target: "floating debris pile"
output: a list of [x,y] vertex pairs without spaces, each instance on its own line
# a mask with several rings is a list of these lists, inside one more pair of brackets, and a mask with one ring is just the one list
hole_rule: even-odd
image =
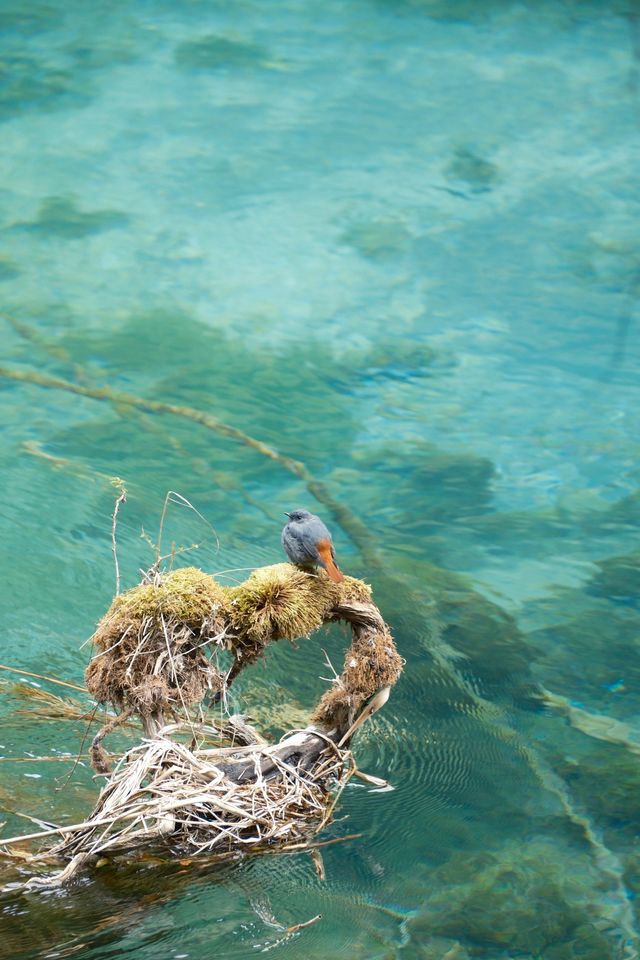
[[[243,584],[226,588],[195,567],[164,573],[152,569],[138,586],[116,598],[92,637],[98,650],[86,669],[87,688],[98,702],[112,705],[116,713],[95,736],[90,757],[97,771],[109,776],[92,813],[84,822],[29,835],[21,840],[57,839],[55,845],[33,854],[32,860],[67,861],[59,873],[32,877],[26,887],[49,886],[62,883],[99,856],[162,844],[170,851],[213,854],[224,860],[241,852],[308,848],[314,835],[328,823],[340,792],[353,774],[378,785],[385,783],[360,772],[348,747],[357,728],[384,704],[402,669],[403,662],[366,584],[349,576],[336,585],[322,572],[315,574],[284,563],[257,569]],[[318,702],[305,729],[288,732],[278,743],[270,744],[239,714],[219,723],[204,715],[205,698],[218,701],[242,668],[255,661],[272,641],[305,637],[325,624],[341,620],[350,624],[352,635],[343,670]],[[113,772],[101,742],[115,727],[137,715],[143,723],[145,738],[119,759]],[[217,662],[221,649],[232,653],[233,663],[225,673]],[[187,728],[193,737],[189,747],[174,736]],[[220,746],[204,747],[204,736],[215,737]],[[190,708],[199,706],[199,722],[191,716]],[[10,847],[19,838],[7,838],[0,843]]]

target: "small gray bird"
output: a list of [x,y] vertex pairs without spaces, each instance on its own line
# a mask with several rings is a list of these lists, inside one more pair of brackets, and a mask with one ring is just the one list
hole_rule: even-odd
[[330,579],[337,583],[345,579],[335,562],[335,554],[331,534],[320,518],[303,509],[297,509],[289,513],[284,514],[290,518],[282,532],[281,541],[284,549],[290,561],[295,564],[304,565],[315,565],[320,564],[325,570]]

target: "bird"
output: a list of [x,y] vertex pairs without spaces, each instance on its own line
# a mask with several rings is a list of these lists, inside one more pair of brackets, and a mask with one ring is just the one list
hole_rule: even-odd
[[304,509],[299,508],[285,514],[289,520],[282,530],[281,541],[286,554],[292,563],[300,565],[321,565],[331,580],[337,583],[343,581],[344,577],[335,562],[335,554],[331,534],[320,518]]

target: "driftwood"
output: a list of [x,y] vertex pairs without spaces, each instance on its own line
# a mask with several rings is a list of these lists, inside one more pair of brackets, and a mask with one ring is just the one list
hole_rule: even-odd
[[[65,882],[96,856],[160,844],[174,851],[206,853],[222,859],[244,853],[310,848],[312,837],[328,823],[342,788],[354,774],[377,787],[385,782],[359,772],[349,747],[356,730],[385,703],[403,665],[390,633],[364,582],[348,577],[338,585],[326,577],[285,563],[258,569],[239,587],[225,588],[200,570],[190,567],[165,574],[153,569],[139,586],[116,598],[94,634],[95,653],[86,671],[87,688],[98,702],[109,704],[117,711],[94,737],[91,754],[95,769],[109,776],[92,813],[83,823],[0,841],[9,848],[15,841],[57,838],[57,844],[34,856],[67,860],[66,868],[54,875],[33,877],[26,886],[48,886]],[[305,729],[289,731],[279,743],[270,744],[241,716],[229,716],[221,723],[204,716],[203,701],[221,699],[238,673],[261,656],[269,643],[282,639],[296,640],[336,620],[350,623],[352,637],[342,670],[318,702]],[[145,738],[121,757],[112,773],[102,742],[117,726],[136,715],[142,720]],[[218,656],[224,649],[233,655],[232,667],[226,672],[219,667]],[[189,746],[175,738],[186,729],[193,737]],[[198,704],[201,722],[195,722],[189,709]],[[213,735],[220,745],[212,748],[204,745]]]

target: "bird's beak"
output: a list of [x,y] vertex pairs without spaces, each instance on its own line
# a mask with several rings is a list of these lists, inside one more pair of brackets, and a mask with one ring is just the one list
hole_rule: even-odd
[[290,518],[290,513],[284,512],[284,515]]

